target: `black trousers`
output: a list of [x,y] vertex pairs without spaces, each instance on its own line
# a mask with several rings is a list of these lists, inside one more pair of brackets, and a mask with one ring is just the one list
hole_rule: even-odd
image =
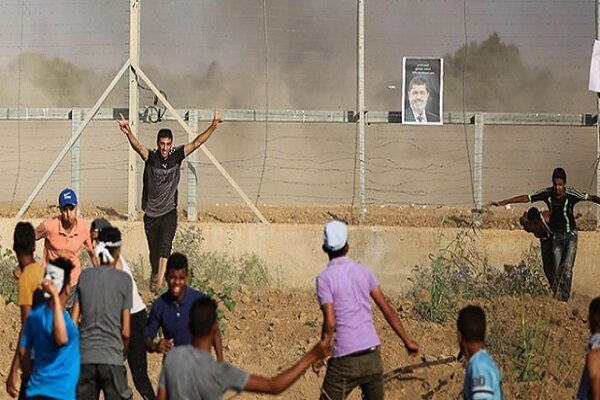
[[175,209],[170,212],[161,216],[155,218],[144,215],[144,225],[149,251],[149,257],[153,275],[158,274],[159,258],[168,258],[171,252],[172,244],[175,234],[177,226],[177,210]]
[[98,400],[101,391],[104,395],[105,400],[132,400],[133,394],[127,383],[126,371],[124,365],[98,364],[81,364],[80,376],[77,387],[77,400]]
[[127,358],[128,364],[135,387],[144,400],[156,400],[156,396],[147,373],[147,356],[145,342],[144,332],[147,322],[146,309],[131,315],[131,327],[130,340]]

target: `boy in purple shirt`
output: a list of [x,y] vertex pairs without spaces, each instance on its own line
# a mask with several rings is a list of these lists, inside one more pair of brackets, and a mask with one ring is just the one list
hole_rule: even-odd
[[[397,314],[387,301],[372,271],[346,257],[349,249],[347,225],[340,221],[334,220],[325,225],[323,250],[328,254],[329,262],[328,267],[317,276],[317,294],[323,314],[322,339],[328,339],[335,335],[333,354],[328,363],[325,379],[323,383],[321,400],[344,400],[356,386],[360,386],[364,398],[368,400],[383,400],[383,367],[379,351],[380,341],[374,326],[371,304],[371,298],[375,301],[388,323],[403,342],[408,352],[413,354],[418,352],[418,345],[406,332]],[[320,365],[314,364],[313,369],[317,372]]]

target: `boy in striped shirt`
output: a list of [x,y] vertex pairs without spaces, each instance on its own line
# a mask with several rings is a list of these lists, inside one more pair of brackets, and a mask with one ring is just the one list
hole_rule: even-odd
[[554,257],[554,280],[552,286],[555,297],[564,302],[569,301],[571,294],[573,268],[576,256],[578,233],[574,213],[574,206],[581,201],[591,201],[600,205],[600,197],[586,193],[572,187],[567,186],[567,177],[564,168],[555,168],[552,175],[552,186],[541,189],[529,195],[520,195],[491,204],[495,206],[504,206],[508,204],[542,201],[546,204],[550,213],[549,227],[552,232],[552,253]]

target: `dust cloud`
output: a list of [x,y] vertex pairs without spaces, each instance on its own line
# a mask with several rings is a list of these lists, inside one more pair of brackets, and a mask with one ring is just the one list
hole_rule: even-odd
[[[141,67],[177,108],[318,109],[347,110],[356,108],[356,2],[347,0],[311,1],[243,2],[229,0],[186,3],[176,7],[172,3],[149,0],[142,5]],[[467,10],[469,61],[465,70],[462,1],[367,2],[366,10],[366,71],[367,107],[371,110],[396,110],[400,108],[401,88],[403,56],[445,56],[445,109],[508,112],[595,112],[593,97],[585,88],[588,49],[581,46],[561,46],[557,63],[531,46],[548,35],[545,25],[534,26],[536,32],[529,31],[515,34],[519,29],[476,8]],[[95,102],[126,57],[127,9],[120,4],[112,19],[104,6],[66,1],[75,14],[40,3],[41,10],[26,8],[23,46],[16,52],[14,42],[3,45],[8,51],[0,55],[0,94],[3,106],[40,107],[88,107]],[[230,124],[223,125],[208,145],[249,195],[266,203],[355,203],[357,190],[355,128],[351,125],[313,124]],[[370,203],[469,204],[472,200],[471,164],[472,155],[472,127],[450,126],[422,129],[392,125],[367,127],[367,198]],[[552,128],[545,137],[536,129],[495,127],[486,135],[485,194],[490,200],[509,192],[522,192],[546,183],[549,171],[559,163],[566,167],[574,182],[587,185],[592,175],[594,140],[588,130]],[[126,187],[126,145],[112,124],[98,124],[85,139],[83,167],[88,180],[81,191],[104,202],[123,206],[127,194],[120,189],[107,199],[96,175],[112,170],[119,187]],[[8,157],[34,167],[19,175],[18,198],[25,198],[49,163],[39,164],[40,153],[56,154],[64,142],[48,144],[43,135],[57,131],[25,123],[0,126],[17,150]],[[237,203],[239,198],[202,156],[196,166],[201,169],[198,195],[204,203]],[[573,40],[586,36],[579,29],[589,27],[589,15],[577,3],[578,24],[557,22],[555,29]],[[104,105],[108,107],[127,105],[127,82],[124,78]],[[107,135],[98,132],[112,132],[108,168],[93,156],[95,150],[106,147],[98,141]],[[40,37],[35,25],[45,12],[51,23],[45,23],[47,37],[32,46],[34,39]],[[156,126],[143,126],[142,141],[152,148]],[[152,105],[154,95],[141,89],[140,106]],[[85,19],[94,13],[104,16],[105,28]],[[67,162],[56,187],[69,183]],[[507,20],[517,12],[507,5],[502,11]],[[69,124],[62,124],[60,141],[68,137]],[[15,174],[4,176],[6,186],[13,187]],[[54,199],[53,191],[44,192],[40,198]],[[14,34],[20,27],[13,23],[6,26]],[[482,29],[482,20],[472,19],[476,15],[491,23]],[[14,3],[8,16],[18,17]],[[71,22],[66,18],[76,14],[81,21]],[[14,133],[28,138],[18,144]],[[519,142],[519,152],[513,151],[514,140]],[[560,66],[566,59],[570,64],[569,70]],[[466,90],[463,103],[463,70]],[[178,131],[177,142],[186,140]],[[577,158],[567,156],[577,150]],[[38,147],[42,137],[46,146]],[[546,143],[540,152],[539,141]],[[180,195],[185,196],[185,182]]]

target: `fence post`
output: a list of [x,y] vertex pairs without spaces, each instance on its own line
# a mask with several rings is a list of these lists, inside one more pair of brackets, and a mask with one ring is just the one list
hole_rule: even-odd
[[[196,166],[198,161],[198,152],[192,152],[187,159],[188,172],[187,177],[187,218],[189,222],[197,221],[197,190],[198,178]],[[198,109],[193,109],[188,111],[188,123],[191,129],[192,135],[188,134],[188,141],[192,141],[198,134]]]
[[[137,220],[137,201],[138,195],[137,190],[138,186],[137,181],[137,165],[138,155],[129,145],[128,156],[128,209],[127,213],[129,222]],[[139,66],[140,34],[140,0],[130,0],[130,27],[129,50],[129,62]],[[135,137],[139,137],[139,97],[138,78],[136,73],[130,66],[129,73],[129,96],[128,100],[129,112],[128,118],[132,133]]]
[[359,166],[359,187],[360,209],[360,225],[365,222],[366,207],[365,200],[365,121],[366,117],[365,102],[365,79],[364,75],[365,59],[365,35],[364,31],[365,27],[364,14],[364,0],[358,0],[357,9],[357,77],[357,113],[358,115],[357,126]]
[[[80,137],[74,143],[71,149],[71,187],[79,197],[80,195]],[[83,120],[83,110],[80,108],[73,108],[71,112],[71,137],[76,136],[79,129]],[[78,208],[78,213],[80,212],[80,208]]]
[[484,115],[479,113],[475,114],[474,156],[473,172],[474,208],[473,213],[474,217],[473,220],[475,225],[478,226],[482,224],[483,198],[483,147],[484,125]]
[[[596,126],[597,145],[596,162],[596,193],[600,193],[600,164],[598,161],[600,157],[600,93],[597,93],[597,103]],[[600,0],[596,0],[595,5],[595,16],[596,38],[598,40],[600,40]],[[596,230],[600,230],[600,207],[596,207]]]

